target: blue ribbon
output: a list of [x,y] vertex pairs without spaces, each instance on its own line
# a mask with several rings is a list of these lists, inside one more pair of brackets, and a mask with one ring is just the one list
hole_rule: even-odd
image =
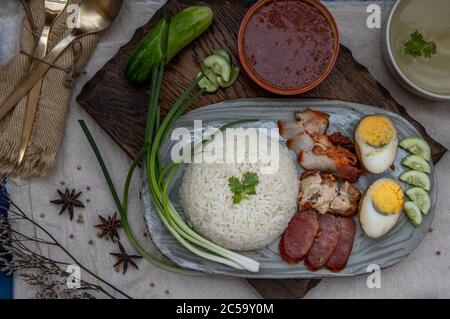
[[[0,272],[0,299],[12,299],[12,292],[13,280],[12,275],[7,275]],[[6,180],[0,181],[0,216],[7,216],[7,209],[9,208],[9,204],[7,200]]]

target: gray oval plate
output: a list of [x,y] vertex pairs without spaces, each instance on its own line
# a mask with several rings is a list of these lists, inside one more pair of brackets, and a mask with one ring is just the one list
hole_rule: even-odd
[[[164,227],[151,204],[148,194],[148,189],[143,177],[141,195],[144,213],[150,234],[155,245],[167,258],[182,267],[207,273],[250,278],[313,278],[353,276],[367,273],[367,266],[375,264],[382,268],[393,266],[409,255],[419,244],[427,232],[433,217],[437,191],[434,167],[431,176],[432,188],[430,193],[433,207],[419,228],[413,227],[404,214],[394,229],[385,237],[378,239],[369,239],[361,230],[358,223],[352,254],[345,269],[337,274],[324,269],[314,272],[309,271],[303,264],[289,265],[280,258],[278,251],[278,240],[264,249],[242,253],[245,255],[260,262],[261,266],[258,273],[237,270],[227,266],[209,261],[192,254],[181,246]],[[353,136],[353,130],[360,119],[364,116],[377,113],[388,115],[394,122],[398,130],[400,139],[410,136],[421,136],[414,126],[397,114],[378,108],[364,105],[338,101],[308,100],[245,99],[225,102],[194,110],[183,116],[173,127],[185,127],[193,130],[193,120],[203,120],[203,127],[216,127],[233,120],[258,118],[261,122],[251,123],[252,127],[276,127],[276,121],[280,119],[293,121],[293,112],[310,107],[330,114],[330,124],[329,133],[339,131],[348,136]],[[382,177],[390,177],[396,179],[404,170],[400,163],[401,159],[408,154],[400,148],[395,163],[396,169],[377,176],[369,174],[361,178],[357,185],[362,192],[376,180]],[[184,167],[181,167],[171,188],[170,197],[178,211],[182,214],[182,209],[179,204],[178,191]],[[168,139],[164,143],[161,154],[164,164],[170,163],[170,150],[174,142]],[[303,171],[299,166],[299,172]]]

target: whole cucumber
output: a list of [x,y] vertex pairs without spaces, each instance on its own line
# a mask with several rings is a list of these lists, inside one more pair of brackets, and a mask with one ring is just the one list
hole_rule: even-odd
[[[185,9],[173,16],[170,22],[166,62],[167,63],[186,46],[208,29],[213,20],[213,12],[208,6],[193,6]],[[129,60],[127,66],[125,73],[127,79],[134,83],[142,83],[148,79],[153,65],[161,62],[163,58],[163,54],[161,46],[162,31],[164,27],[163,19],[148,33],[140,43]]]
[[153,65],[160,62],[164,58],[163,45],[163,35],[168,26],[167,18],[164,18],[158,22],[150,32],[143,39],[135,50],[128,62],[125,74],[128,80],[134,83],[143,83],[149,76]]
[[185,47],[209,28],[212,23],[214,14],[210,8],[206,6],[192,6],[181,11],[174,16],[171,20],[169,35],[167,57],[166,64]]

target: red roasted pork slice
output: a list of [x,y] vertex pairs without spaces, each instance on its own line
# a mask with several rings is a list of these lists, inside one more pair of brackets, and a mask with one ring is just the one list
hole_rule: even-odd
[[335,272],[340,271],[346,267],[349,258],[352,250],[356,229],[356,224],[353,219],[349,218],[342,217],[338,217],[338,221],[341,233],[341,236],[337,247],[333,254],[325,266],[331,271]]
[[315,240],[307,257],[305,264],[309,270],[314,271],[318,270],[326,265],[329,260],[335,251],[338,245],[341,235],[338,219],[332,215],[328,214],[320,215],[319,222],[319,234]]
[[292,264],[302,261],[306,257],[312,246],[315,238],[319,230],[319,221],[316,213],[309,211],[303,211],[305,212],[300,212],[294,215],[287,228],[284,232],[280,241],[279,248],[281,257],[287,262]]

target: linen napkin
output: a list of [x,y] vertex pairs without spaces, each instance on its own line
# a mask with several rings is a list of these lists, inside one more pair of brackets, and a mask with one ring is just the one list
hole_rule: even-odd
[[[40,99],[31,138],[22,165],[18,168],[17,163],[26,106],[26,97],[6,116],[0,122],[0,176],[11,174],[22,177],[37,176],[44,177],[52,167],[57,156],[63,134],[66,116],[71,96],[71,82],[77,70],[81,70],[94,50],[99,35],[88,35],[78,40],[67,49],[55,63],[55,67],[51,67],[43,79]],[[28,13],[23,25],[21,40],[21,53],[6,66],[0,69],[0,105],[17,86],[30,70],[32,59],[29,55],[34,53],[35,47],[42,30],[45,16],[43,0],[22,1],[27,8]],[[68,18],[73,12],[65,12],[58,20],[52,29],[49,39],[49,50],[69,33],[66,22]],[[68,4],[76,4],[80,1],[72,0]]]

